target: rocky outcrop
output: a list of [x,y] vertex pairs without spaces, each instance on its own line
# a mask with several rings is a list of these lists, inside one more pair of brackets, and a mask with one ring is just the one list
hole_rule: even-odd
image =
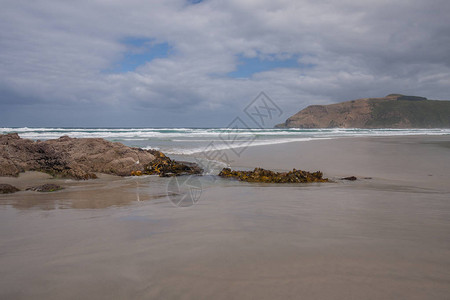
[[[154,150],[147,150],[129,147],[117,142],[112,142],[99,138],[84,138],[80,139],[64,136],[58,139],[43,141],[35,141],[20,138],[17,134],[0,135],[0,176],[17,176],[20,172],[29,171],[41,171],[59,177],[66,177],[78,179],[85,179],[96,178],[95,172],[123,176],[129,176],[136,172],[147,173],[155,160],[170,160],[161,152]],[[179,170],[183,164],[172,162],[169,166]],[[167,167],[163,173],[151,172],[165,177],[169,172]]]
[[450,128],[450,101],[444,101],[428,100],[424,97],[412,96],[407,96],[399,94],[391,94],[382,98],[364,98],[335,104],[325,105],[315,105],[309,106],[287,119],[285,123],[275,126],[279,128],[389,128]]
[[18,191],[19,191],[19,189],[9,184],[0,184],[0,194],[7,194],[14,193]]
[[238,171],[232,170],[228,168],[224,168],[219,174],[220,177],[229,178],[235,178],[241,181],[252,182],[277,183],[300,183],[323,182],[328,182],[328,178],[323,178],[323,173],[319,171],[313,173],[305,171],[293,169],[292,171],[286,172],[281,172],[281,173],[263,169],[261,168],[256,168],[252,171]]

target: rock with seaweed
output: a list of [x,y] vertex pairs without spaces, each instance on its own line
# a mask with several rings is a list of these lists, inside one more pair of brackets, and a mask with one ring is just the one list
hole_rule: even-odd
[[142,174],[151,175],[158,175],[162,177],[176,176],[183,175],[187,175],[202,174],[203,171],[197,164],[188,162],[171,160],[171,159],[165,156],[160,156],[147,165],[146,165]]
[[256,168],[252,171],[236,171],[229,168],[224,168],[219,174],[220,177],[227,178],[233,178],[237,179],[241,181],[252,182],[275,183],[300,183],[323,182],[328,182],[328,178],[323,178],[323,173],[319,171],[314,172],[310,172],[299,170],[294,169],[288,172],[275,172],[270,170],[266,170],[261,168]]
[[[133,174],[156,174],[164,176],[173,174],[177,175],[191,172],[200,173],[199,168],[189,163],[182,163],[171,160],[159,151],[129,147],[117,142],[112,142],[99,138],[72,138],[65,136],[56,139],[44,141],[36,141],[20,138],[17,133],[0,135],[0,176],[18,176],[20,172],[31,171],[41,171],[56,177],[62,177],[80,179],[89,179],[97,177],[95,173],[102,173],[121,176],[129,176]],[[165,164],[164,168],[154,168],[161,164]]]

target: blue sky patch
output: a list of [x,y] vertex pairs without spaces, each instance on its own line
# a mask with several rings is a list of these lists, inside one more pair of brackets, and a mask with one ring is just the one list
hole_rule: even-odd
[[160,58],[164,58],[168,57],[171,46],[167,43],[156,43],[154,39],[134,38],[127,38],[121,42],[127,46],[127,50],[123,55],[122,59],[113,66],[112,71],[120,73],[135,71],[137,67],[141,66],[155,59]]
[[197,4],[202,2],[205,0],[188,0],[186,1],[192,4]]
[[262,59],[257,57],[253,58],[247,58],[240,55],[238,57],[239,61],[236,70],[227,74],[229,77],[238,78],[250,78],[253,74],[280,68],[312,68],[313,65],[298,64],[298,56],[294,56],[289,58],[283,59],[272,58],[268,59]]

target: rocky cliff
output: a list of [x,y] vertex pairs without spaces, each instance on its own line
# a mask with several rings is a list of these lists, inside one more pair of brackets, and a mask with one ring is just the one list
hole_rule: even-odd
[[364,98],[335,104],[325,105],[315,105],[309,106],[287,119],[285,123],[280,124],[275,127],[279,128],[389,128],[450,128],[450,101],[431,100],[427,100],[427,98],[415,96],[407,96],[399,94],[391,94],[382,98]]

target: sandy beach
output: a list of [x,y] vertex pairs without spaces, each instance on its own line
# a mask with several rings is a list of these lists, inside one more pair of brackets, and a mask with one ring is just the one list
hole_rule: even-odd
[[[65,190],[49,193],[23,191],[9,195],[0,195],[0,299],[7,299],[342,299],[448,299],[450,290],[450,136],[410,136],[332,139],[250,147],[237,156],[231,151],[227,152],[234,169],[260,167],[276,170],[302,169],[312,171],[320,170],[335,182],[315,184],[253,184],[211,177],[201,178],[202,192],[197,204],[184,208],[174,206],[165,194],[169,179],[154,176],[121,178],[106,175],[94,180],[80,181],[50,178],[46,175],[32,172],[23,174],[18,178],[0,178],[0,183],[9,183],[23,189],[35,183],[53,182],[63,185]],[[358,176],[358,181],[340,181],[341,176]]]

